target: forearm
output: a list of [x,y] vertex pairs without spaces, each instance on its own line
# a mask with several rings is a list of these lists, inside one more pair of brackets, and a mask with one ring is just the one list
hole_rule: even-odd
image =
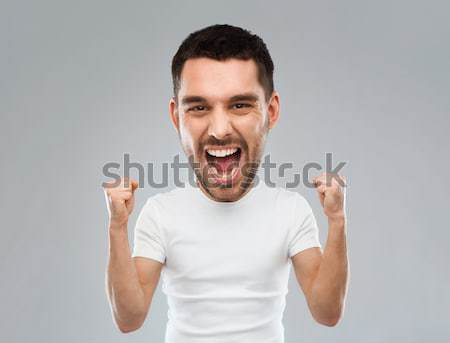
[[108,296],[115,320],[120,329],[130,330],[139,325],[145,316],[145,303],[144,294],[139,281],[135,265],[132,259],[126,229],[120,230],[109,228],[109,254],[106,278]]
[[311,308],[316,318],[325,323],[331,323],[333,326],[339,319],[343,311],[347,287],[348,277],[348,263],[346,241],[346,219],[329,220],[328,235],[326,245],[323,254],[321,263],[311,288]]

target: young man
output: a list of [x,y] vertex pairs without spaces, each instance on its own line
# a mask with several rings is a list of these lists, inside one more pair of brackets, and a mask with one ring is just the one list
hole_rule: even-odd
[[255,182],[255,174],[260,162],[268,132],[274,127],[279,117],[279,96],[273,86],[273,62],[263,41],[246,30],[228,25],[214,25],[193,33],[183,42],[173,59],[172,68],[174,95],[169,104],[170,117],[177,131],[183,148],[195,171],[197,187],[189,185],[150,197],[140,213],[135,228],[134,250],[131,254],[127,237],[127,223],[134,204],[133,194],[138,185],[136,181],[122,182],[119,187],[105,187],[110,215],[109,232],[109,262],[107,272],[107,290],[114,319],[122,333],[138,329],[143,323],[149,310],[154,292],[163,270],[163,292],[167,295],[169,308],[165,343],[234,342],[247,343],[284,342],[283,314],[291,260],[299,284],[305,296],[312,316],[321,324],[334,327],[342,316],[347,288],[348,270],[346,240],[345,191],[337,176],[328,181],[325,173],[314,179],[329,226],[326,247],[322,254],[315,217],[307,201],[296,192]]

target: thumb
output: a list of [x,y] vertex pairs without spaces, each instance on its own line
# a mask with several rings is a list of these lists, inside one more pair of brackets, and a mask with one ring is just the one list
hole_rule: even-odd
[[139,187],[139,183],[136,180],[132,179],[131,182],[131,191],[133,192]]

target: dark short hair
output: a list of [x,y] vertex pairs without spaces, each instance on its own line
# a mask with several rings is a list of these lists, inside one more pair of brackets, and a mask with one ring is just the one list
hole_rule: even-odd
[[274,65],[268,50],[263,40],[258,36],[247,30],[234,26],[223,24],[216,24],[199,30],[192,33],[183,41],[173,58],[172,63],[172,75],[174,96],[177,97],[180,85],[180,80],[183,67],[187,59],[204,57],[222,61],[232,58],[244,60],[254,59],[258,68],[258,79],[265,92],[266,102],[270,97],[274,89],[273,78]]

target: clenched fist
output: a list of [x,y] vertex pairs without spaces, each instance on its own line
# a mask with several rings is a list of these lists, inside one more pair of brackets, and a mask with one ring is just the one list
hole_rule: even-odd
[[336,174],[331,174],[323,173],[313,179],[313,184],[316,186],[321,204],[327,217],[332,220],[337,219],[346,219],[345,204],[345,197],[346,179],[344,176],[340,176]]
[[137,181],[133,180],[121,179],[120,183],[114,182],[104,183],[104,188],[110,222],[110,227],[121,227],[126,226],[129,216],[132,212],[134,205],[134,192],[138,186]]

